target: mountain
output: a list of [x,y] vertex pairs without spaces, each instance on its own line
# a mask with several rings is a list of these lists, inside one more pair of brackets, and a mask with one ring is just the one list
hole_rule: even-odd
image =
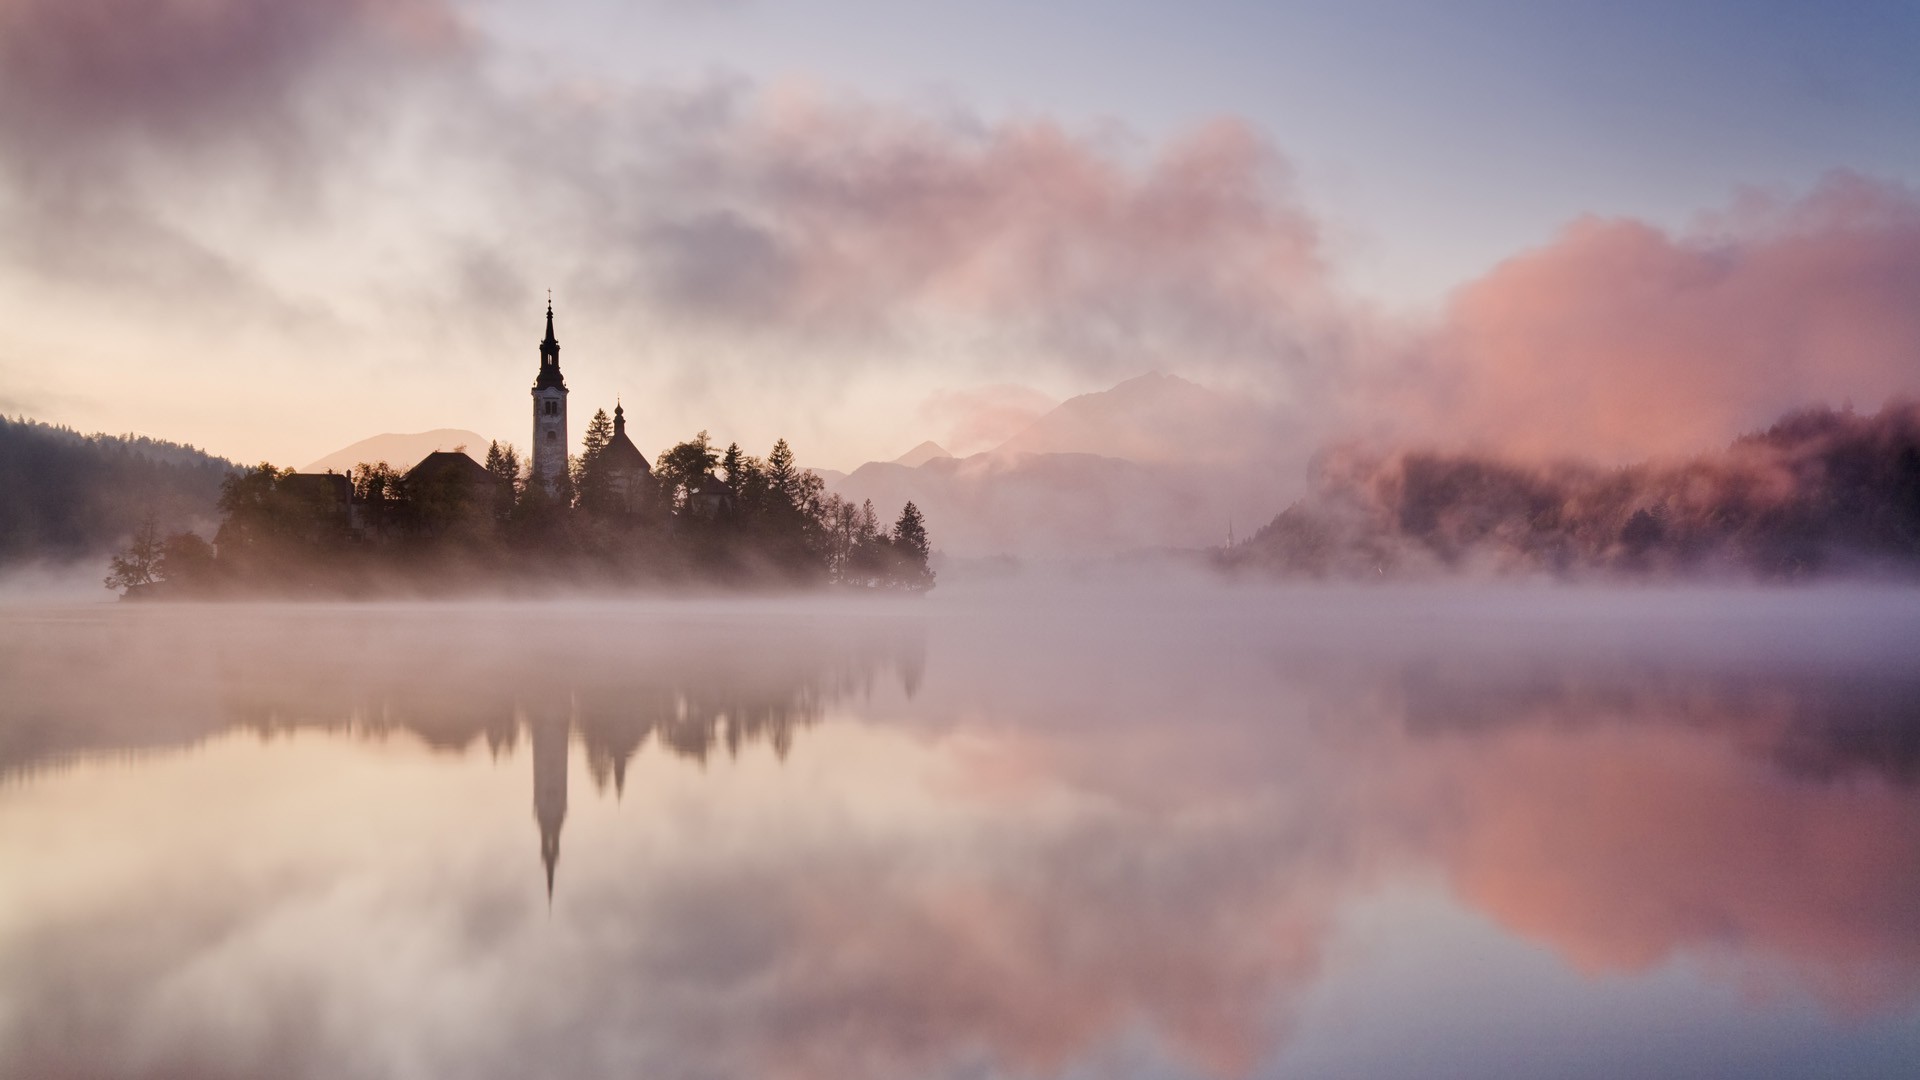
[[908,467],[917,467],[935,459],[949,459],[954,456],[936,443],[930,440],[921,443],[894,460],[892,463]]
[[940,458],[912,468],[891,462],[869,462],[830,487],[855,503],[868,499],[887,522],[910,499],[924,512],[937,548],[947,555],[968,558],[1007,555],[1051,558],[1113,555],[1148,548],[1207,548],[1223,543],[1230,523],[1263,520],[1285,503],[1263,472],[1221,469],[1201,464],[1136,462],[1090,454],[1034,453],[1006,456],[987,452],[962,459]]
[[437,429],[430,431],[406,434],[388,433],[365,439],[329,454],[305,466],[303,472],[347,472],[357,464],[383,462],[404,471],[435,451],[462,448],[476,460],[484,460],[490,440],[472,431],[463,429]]
[[1062,403],[991,452],[998,455],[1080,453],[1146,463],[1243,461],[1256,454],[1267,438],[1268,429],[1257,406],[1216,392],[1179,377],[1156,372],[1129,379],[1105,391],[1080,395]]
[[166,532],[195,528],[209,531],[217,515],[217,502],[222,481],[236,466],[190,446],[131,435],[83,434],[66,428],[29,420],[0,418],[0,562],[42,558],[60,559],[93,557],[119,547],[148,514]]
[[830,489],[853,501],[872,500],[878,513],[888,518],[910,499],[925,513],[937,547],[946,554],[965,558],[1004,555],[1052,557],[1105,556],[1146,548],[1208,548],[1222,544],[1233,522],[1244,526],[1270,517],[1300,488],[1294,469],[1277,470],[1274,463],[1302,459],[1300,448],[1287,446],[1259,407],[1174,376],[1154,372],[1061,403],[1010,440],[987,452],[956,460],[930,442],[891,462],[871,462],[844,476],[822,474]]

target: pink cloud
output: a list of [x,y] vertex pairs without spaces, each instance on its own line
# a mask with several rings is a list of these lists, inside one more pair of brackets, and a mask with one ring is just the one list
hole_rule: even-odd
[[1909,189],[1839,173],[1799,201],[1748,195],[1728,213],[1678,235],[1635,220],[1586,218],[1568,227],[1552,244],[1512,258],[1455,294],[1426,359],[1421,403],[1408,406],[1433,439],[1533,454],[1584,454],[1615,461],[1712,449],[1794,407],[1850,399],[1868,408],[1920,388],[1920,199]]

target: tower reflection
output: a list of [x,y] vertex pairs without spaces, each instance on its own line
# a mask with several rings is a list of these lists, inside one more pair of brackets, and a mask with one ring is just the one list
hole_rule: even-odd
[[566,720],[543,716],[529,720],[534,792],[534,810],[540,833],[540,856],[544,867],[548,899],[551,903],[560,848],[560,834],[567,812],[568,783],[569,725]]

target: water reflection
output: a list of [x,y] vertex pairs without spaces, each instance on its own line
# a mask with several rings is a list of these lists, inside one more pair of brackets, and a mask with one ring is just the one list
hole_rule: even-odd
[[37,870],[0,915],[0,1075],[902,1076],[907,1075],[1794,1075],[1844,1063],[1849,1075],[1899,1075],[1920,1048],[1920,681],[1903,655],[1920,622],[1911,604],[1824,613],[1735,606],[1709,617],[1239,608],[883,614],[871,611],[540,609],[15,613],[0,621],[0,685],[20,688],[0,727],[0,859]]

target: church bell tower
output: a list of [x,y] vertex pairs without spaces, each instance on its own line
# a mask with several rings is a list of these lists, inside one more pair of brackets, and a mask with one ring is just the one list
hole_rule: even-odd
[[559,366],[559,346],[554,330],[552,305],[550,296],[546,314],[546,335],[540,346],[540,369],[532,390],[534,412],[533,443],[531,451],[531,479],[540,483],[549,495],[557,495],[567,471],[568,442],[567,433],[567,391]]

